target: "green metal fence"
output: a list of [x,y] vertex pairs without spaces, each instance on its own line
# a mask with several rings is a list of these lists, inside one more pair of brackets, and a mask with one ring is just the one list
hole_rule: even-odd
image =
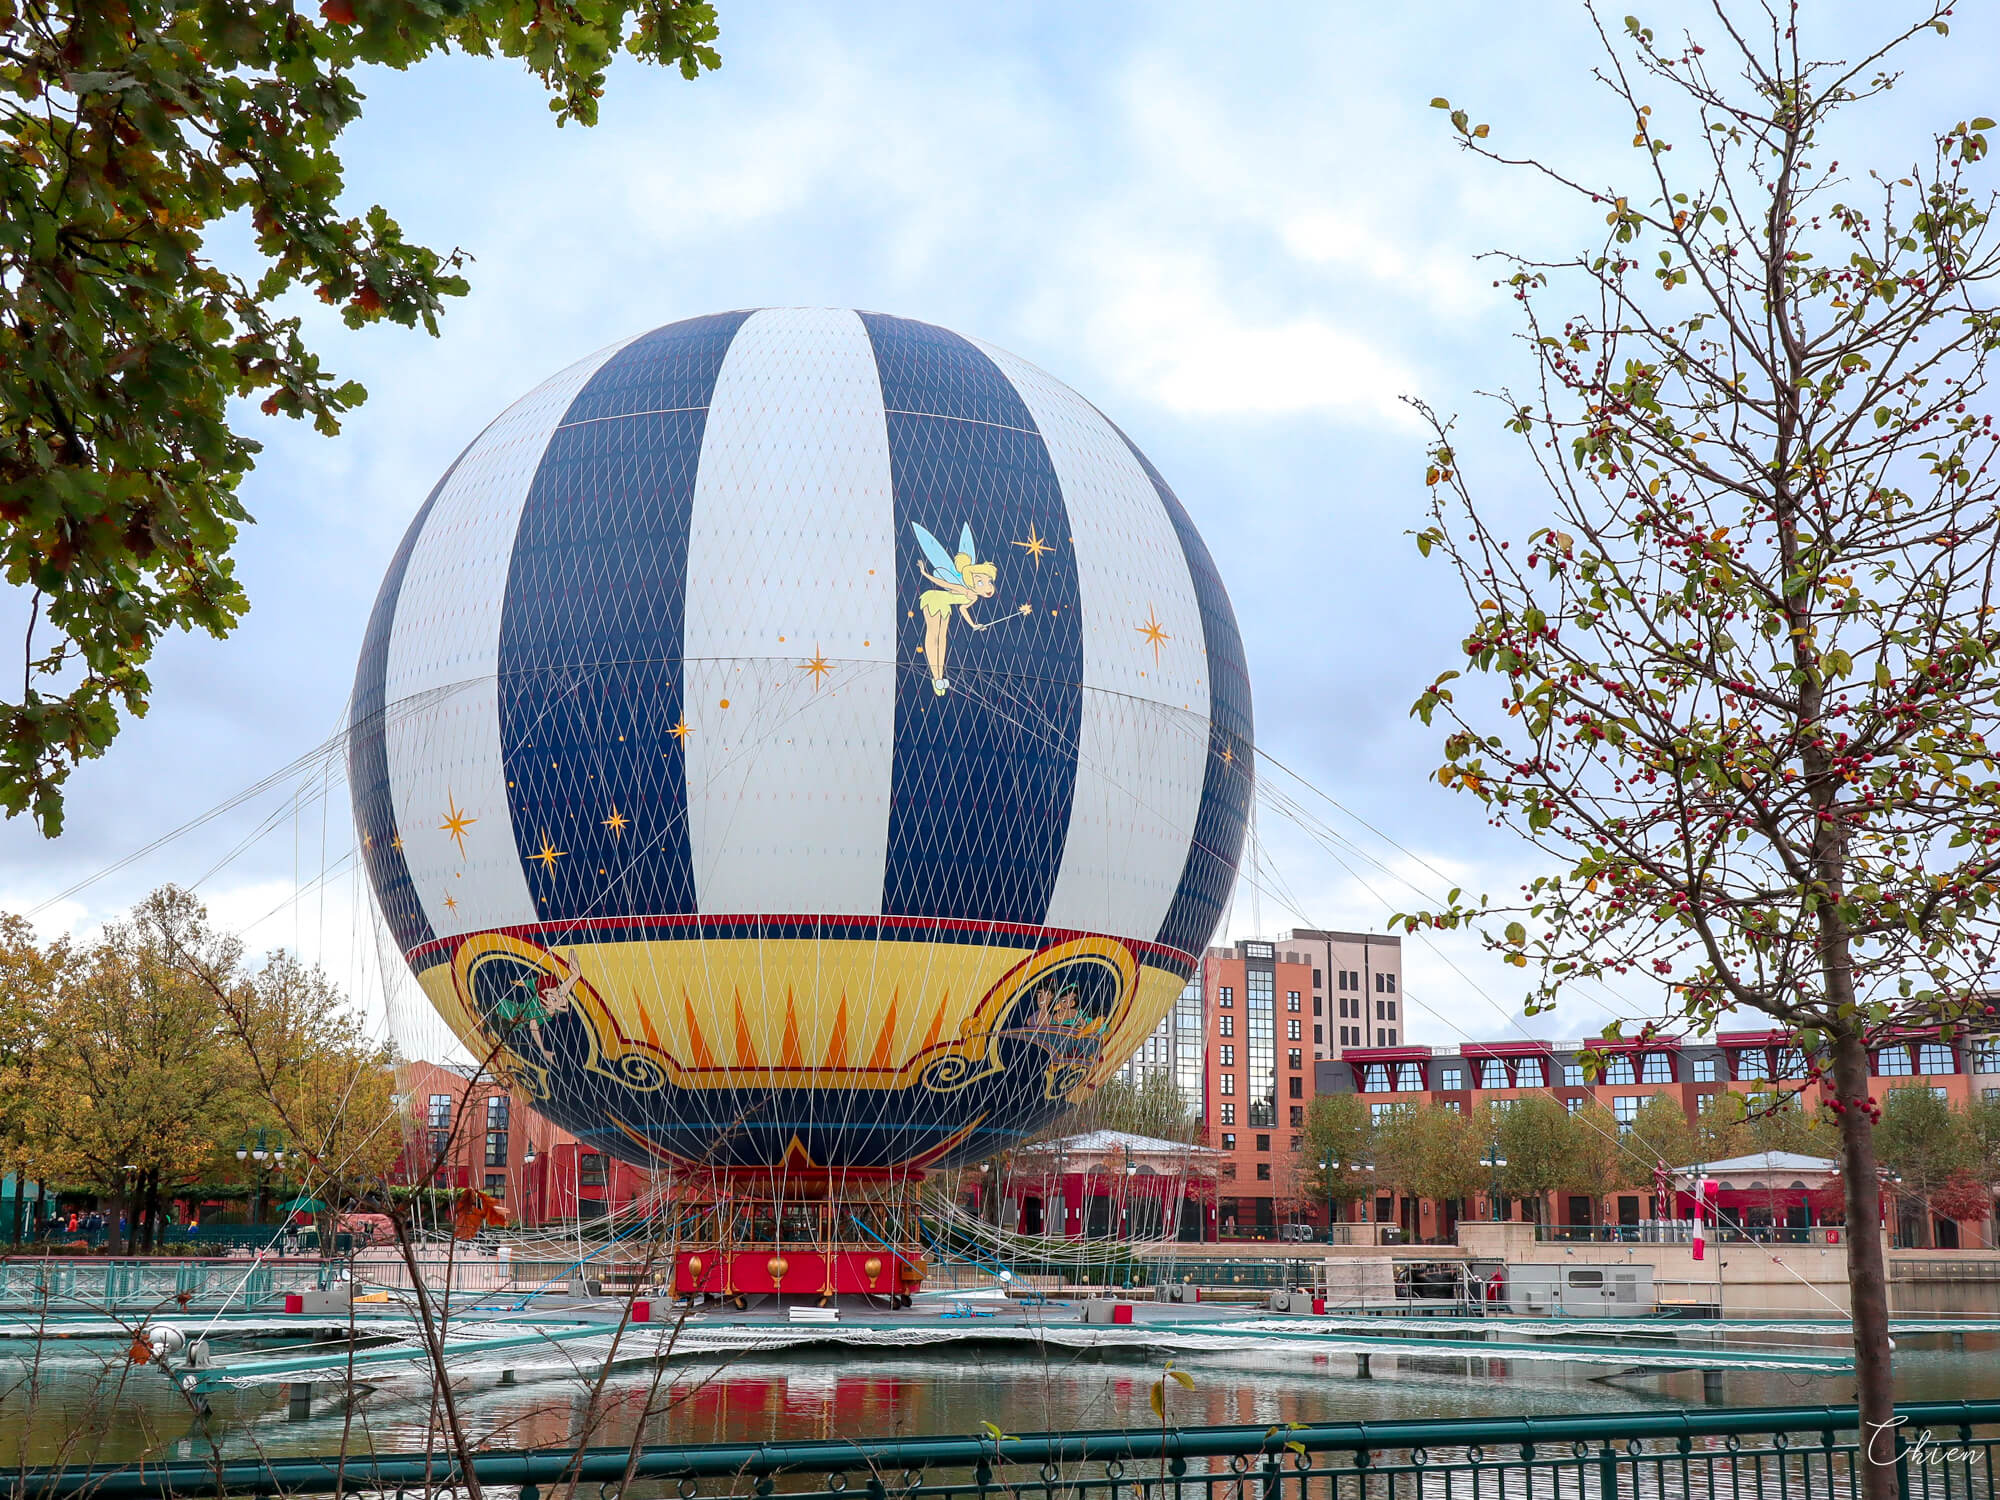
[[0,1310],[11,1312],[132,1312],[160,1308],[232,1308],[254,1312],[281,1306],[286,1293],[317,1289],[325,1284],[327,1272],[318,1262],[227,1260],[132,1260],[48,1257],[0,1261]]
[[[633,1461],[625,1448],[479,1453],[472,1462],[482,1486],[518,1487],[519,1500],[551,1500],[573,1481],[610,1500],[626,1478],[650,1481],[646,1492],[698,1496],[787,1494],[805,1500],[1253,1500],[1484,1500],[1610,1500],[1725,1496],[1804,1500],[1857,1495],[1861,1466],[1874,1461],[1897,1469],[1902,1494],[1944,1500],[1987,1500],[1994,1495],[2000,1402],[1916,1404],[1899,1409],[1902,1425],[1866,1444],[1858,1440],[1854,1407],[1784,1408],[1592,1415],[1528,1419],[1104,1431],[1022,1436],[646,1448]],[[320,1459],[8,1471],[0,1492],[17,1500],[163,1500],[169,1496],[324,1494],[339,1488],[429,1495],[458,1486],[464,1475],[440,1454]]]

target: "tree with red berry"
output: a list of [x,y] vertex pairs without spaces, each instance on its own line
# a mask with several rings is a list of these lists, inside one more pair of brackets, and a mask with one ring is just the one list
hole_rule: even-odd
[[[1475,493],[1450,422],[1430,411],[1432,513],[1416,544],[1454,569],[1471,611],[1462,660],[1423,691],[1412,711],[1447,731],[1437,779],[1531,841],[1551,862],[1504,905],[1463,899],[1400,919],[1410,929],[1472,927],[1510,964],[1536,973],[1529,1009],[1546,1009],[1571,984],[1644,979],[1665,997],[1651,1026],[1710,1031],[1731,1011],[1757,1011],[1785,1028],[1805,1058],[1805,1084],[1838,1121],[1851,1227],[1878,1223],[1871,1046],[1913,1031],[1953,1042],[1984,1015],[2000,901],[2000,782],[1985,735],[2000,705],[1993,417],[1981,408],[2000,325],[1993,308],[1992,202],[1976,184],[1994,121],[1975,117],[1925,141],[1919,162],[1876,171],[1835,160],[1827,124],[1886,95],[1911,44],[1947,32],[1945,5],[1917,14],[1850,61],[1814,60],[1792,6],[1736,17],[1718,3],[1709,37],[1662,38],[1634,17],[1607,29],[1598,78],[1632,124],[1632,180],[1598,185],[1529,155],[1503,153],[1489,128],[1440,99],[1465,150],[1572,194],[1606,226],[1598,243],[1571,258],[1503,260],[1536,365],[1529,389],[1498,394],[1535,480],[1531,519]],[[1875,1233],[1847,1237],[1862,1419],[1892,1418],[1883,1249]],[[1870,1497],[1893,1494],[1892,1470],[1865,1475]]]
[[[310,288],[355,327],[385,320],[435,331],[444,298],[464,294],[463,255],[410,244],[383,208],[343,212],[339,135],[361,115],[360,67],[406,67],[445,51],[518,58],[547,85],[558,121],[594,122],[608,62],[619,50],[696,75],[717,65],[715,9],[705,0],[572,0],[557,6],[490,0],[327,0],[318,8],[242,0],[0,0],[0,520],[0,561],[25,621],[18,692],[0,692],[0,809],[60,832],[65,780],[78,761],[104,753],[126,714],[143,714],[150,696],[147,666],[158,637],[172,627],[227,635],[248,605],[228,554],[246,514],[236,493],[260,446],[229,423],[228,402],[245,398],[331,434],[365,392],[327,372],[278,303],[293,288]],[[250,281],[222,270],[204,249],[215,223],[240,213],[253,230],[262,272]]]

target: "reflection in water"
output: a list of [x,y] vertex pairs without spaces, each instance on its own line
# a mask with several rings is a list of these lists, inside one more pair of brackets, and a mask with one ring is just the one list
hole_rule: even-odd
[[[954,1354],[881,1358],[831,1351],[674,1367],[652,1391],[652,1371],[620,1372],[607,1385],[595,1442],[624,1444],[653,1404],[643,1435],[651,1444],[977,1433],[986,1421],[1012,1433],[1063,1428],[1155,1425],[1148,1394],[1157,1368],[1136,1360],[1064,1353],[1046,1360],[968,1345]],[[1725,1372],[1719,1393],[1697,1371],[1657,1375],[1635,1370],[1607,1377],[1607,1367],[1549,1365],[1455,1355],[1375,1361],[1376,1379],[1356,1379],[1351,1357],[1262,1353],[1186,1355],[1175,1362],[1196,1378],[1194,1391],[1173,1390],[1171,1419],[1181,1426],[1500,1416],[1724,1404],[1732,1406],[1837,1403],[1852,1400],[1850,1378],[1749,1370]],[[0,1464],[109,1462],[156,1456],[204,1459],[218,1443],[225,1454],[324,1454],[338,1448],[345,1422],[351,1451],[415,1451],[425,1447],[429,1404],[409,1387],[362,1392],[347,1406],[330,1384],[314,1388],[309,1414],[280,1386],[220,1394],[205,1423],[156,1370],[128,1366],[119,1349],[70,1345],[31,1383],[21,1360],[0,1402]],[[583,1381],[544,1380],[503,1387],[489,1378],[465,1389],[462,1405],[470,1431],[493,1447],[564,1445],[583,1428],[589,1395]],[[2000,1398],[2000,1335],[1968,1334],[1961,1355],[1944,1336],[1904,1339],[1896,1357],[1899,1400]]]

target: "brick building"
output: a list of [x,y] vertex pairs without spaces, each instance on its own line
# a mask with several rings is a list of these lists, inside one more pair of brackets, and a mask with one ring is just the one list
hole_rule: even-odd
[[[1413,1045],[1355,1048],[1315,1064],[1314,1092],[1359,1093],[1377,1118],[1402,1105],[1432,1104],[1469,1112],[1492,1102],[1503,1108],[1528,1094],[1549,1093],[1572,1112],[1593,1099],[1624,1129],[1652,1096],[1668,1094],[1693,1122],[1724,1093],[1803,1092],[1808,1084],[1805,1058],[1781,1031],[1719,1032],[1711,1042],[1663,1036],[1646,1043],[1597,1039],[1586,1042],[1523,1040],[1436,1048]],[[1870,1090],[1879,1099],[1897,1087],[1926,1087],[1956,1106],[1974,1099],[2000,1100],[2000,1037],[1947,1042],[1933,1032],[1916,1033],[1876,1047]],[[1644,1194],[1626,1190],[1597,1205],[1585,1196],[1572,1196],[1549,1206],[1562,1223],[1580,1225],[1603,1221],[1636,1224],[1648,1213]],[[1448,1214],[1441,1207],[1383,1193],[1362,1208],[1371,1218],[1400,1224],[1412,1238],[1431,1238],[1448,1232]],[[1515,1206],[1476,1195],[1469,1208],[1475,1214],[1507,1218]],[[1602,1075],[1587,1081],[1581,1055],[1586,1048],[1606,1057]],[[1806,1093],[1801,1106],[1817,1109],[1814,1093]]]
[[575,1137],[535,1112],[489,1075],[475,1079],[469,1067],[420,1061],[405,1064],[400,1075],[407,1142],[394,1179],[409,1184],[425,1178],[434,1187],[453,1190],[478,1187],[502,1201],[516,1224],[531,1225],[577,1218],[597,1218],[629,1205],[644,1189],[646,1177],[639,1169],[581,1145]]

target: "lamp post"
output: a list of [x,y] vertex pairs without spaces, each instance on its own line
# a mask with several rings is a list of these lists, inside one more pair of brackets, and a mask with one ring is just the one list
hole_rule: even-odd
[[234,1150],[239,1162],[254,1161],[255,1188],[251,1224],[262,1225],[264,1198],[271,1175],[281,1168],[286,1155],[282,1138],[272,1137],[267,1140],[267,1133],[264,1127],[259,1127],[253,1142],[248,1138]]
[[1489,1145],[1482,1157],[1482,1164],[1490,1169],[1489,1196],[1489,1222],[1500,1222],[1500,1211],[1501,1171],[1507,1164],[1506,1159],[1498,1155],[1497,1145]]

